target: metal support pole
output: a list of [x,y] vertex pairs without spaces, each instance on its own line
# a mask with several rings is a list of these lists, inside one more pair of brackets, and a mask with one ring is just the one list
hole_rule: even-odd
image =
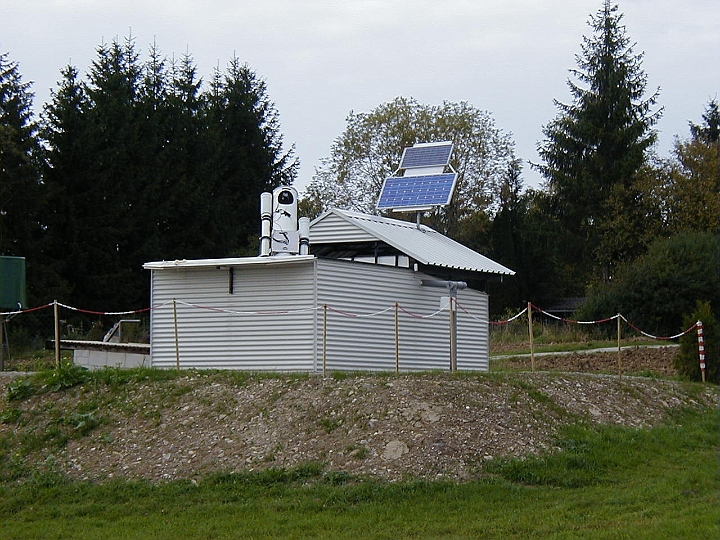
[[457,323],[455,313],[457,293],[458,290],[467,288],[467,283],[460,281],[428,280],[422,280],[420,285],[431,287],[444,288],[448,291],[449,297],[449,304],[450,314],[449,318],[450,348],[450,371],[455,372],[457,368]]
[[3,336],[5,323],[5,316],[0,314],[0,372],[5,371],[5,364],[4,360],[5,354],[5,345]]
[[703,325],[702,321],[698,320],[696,324],[697,325],[698,345],[699,359],[701,372],[702,382],[704,383],[706,380],[706,366],[705,357],[704,334]]

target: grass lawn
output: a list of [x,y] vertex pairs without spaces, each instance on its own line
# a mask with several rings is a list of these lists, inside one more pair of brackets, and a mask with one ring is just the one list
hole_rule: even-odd
[[718,414],[715,410],[683,414],[667,425],[649,430],[578,425],[570,427],[558,442],[561,451],[534,459],[489,463],[485,479],[463,484],[406,480],[395,484],[350,478],[342,473],[325,473],[318,463],[292,470],[272,470],[261,473],[212,476],[198,483],[177,482],[155,485],[142,482],[72,483],[53,476],[36,477],[20,485],[0,485],[0,537],[6,540],[42,538],[124,539],[329,538],[384,538],[623,539],[703,539],[719,537],[718,474]]

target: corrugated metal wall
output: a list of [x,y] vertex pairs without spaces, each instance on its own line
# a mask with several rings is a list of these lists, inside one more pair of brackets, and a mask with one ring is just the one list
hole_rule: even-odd
[[[230,294],[230,268],[202,267],[153,270],[152,281],[151,350],[153,367],[176,367],[175,335],[172,300],[176,298],[180,368],[233,369],[267,371],[322,371],[323,337],[327,335],[327,369],[394,371],[396,363],[395,302],[399,302],[399,362],[401,371],[449,369],[449,319],[447,309],[431,318],[418,318],[438,311],[441,297],[448,295],[444,289],[422,287],[419,281],[430,277],[407,269],[344,261],[320,259],[312,261],[266,265],[241,265],[233,268],[232,290]],[[488,297],[483,293],[469,289],[458,291],[458,370],[488,370]],[[324,304],[328,304],[326,328]],[[384,313],[368,317],[384,309]]]
[[[327,332],[326,365],[328,370],[373,370],[394,371],[396,363],[395,316],[394,309],[372,317],[364,317],[399,303],[403,309],[399,311],[399,363],[401,371],[437,369],[449,369],[450,362],[449,327],[448,311],[444,311],[431,318],[417,318],[407,314],[428,315],[437,311],[440,306],[440,297],[448,295],[445,290],[420,286],[420,280],[431,277],[406,269],[322,259],[317,263],[318,302],[329,306],[327,313]],[[458,370],[488,370],[488,297],[483,293],[467,289],[458,292],[458,301],[464,309],[458,310]],[[322,365],[324,313],[318,311],[319,357],[318,363]]]
[[[187,268],[152,270],[152,299],[154,307],[151,322],[151,344],[152,366],[170,368],[176,367],[175,337],[172,299],[177,299],[177,313],[180,368],[209,368],[278,371],[315,371],[315,347],[314,336],[316,320],[315,306],[314,260],[295,264],[251,265],[233,267],[232,290],[230,294],[230,269],[226,267]],[[248,314],[259,311],[273,311],[268,314]],[[210,309],[192,307],[185,304],[204,306]],[[290,310],[289,314],[277,313]]]

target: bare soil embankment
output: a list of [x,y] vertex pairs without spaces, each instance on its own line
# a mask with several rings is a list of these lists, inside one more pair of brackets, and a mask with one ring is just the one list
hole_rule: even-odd
[[[532,455],[550,450],[561,426],[579,419],[594,423],[615,424],[644,428],[658,424],[672,412],[684,407],[708,407],[717,401],[717,387],[652,378],[598,374],[617,368],[617,353],[537,357],[535,374],[526,371],[480,374],[337,375],[332,377],[280,375],[240,378],[221,373],[185,373],[172,380],[135,382],[113,387],[96,383],[10,402],[3,398],[3,421],[0,432],[5,439],[19,445],[23,437],[40,437],[58,429],[68,441],[24,453],[21,448],[13,449],[25,467],[54,468],[76,479],[103,481],[112,478],[141,479],[156,481],[200,478],[210,473],[259,470],[274,467],[288,468],[311,462],[322,462],[328,470],[392,480],[410,477],[468,480],[480,475],[482,462],[503,457]],[[648,349],[623,355],[626,371],[665,373],[675,351]],[[514,368],[527,368],[528,359],[516,359]],[[3,395],[9,378],[1,377]]]

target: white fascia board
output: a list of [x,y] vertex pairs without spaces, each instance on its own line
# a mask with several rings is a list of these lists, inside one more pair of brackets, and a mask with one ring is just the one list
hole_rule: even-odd
[[297,264],[306,262],[310,262],[315,259],[315,255],[280,255],[278,256],[226,258],[187,260],[161,261],[150,262],[143,264],[143,269],[156,270],[188,268],[217,267],[235,267],[251,265]]

